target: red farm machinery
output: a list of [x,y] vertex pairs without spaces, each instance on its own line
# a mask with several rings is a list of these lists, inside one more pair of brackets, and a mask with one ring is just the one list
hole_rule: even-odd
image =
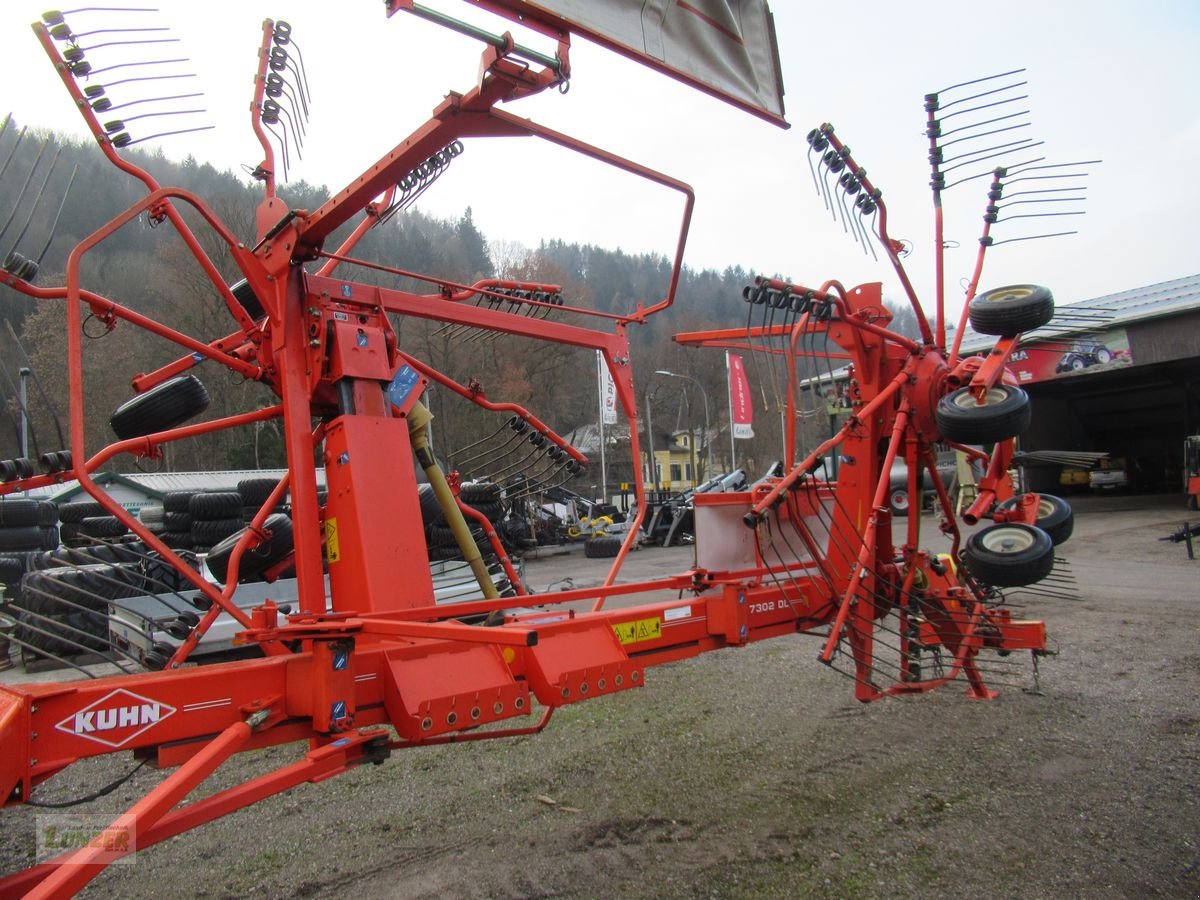
[[[83,758],[119,752],[172,771],[112,825],[140,850],[301,783],[319,781],[404,748],[538,733],[561,706],[642,687],[652,666],[803,631],[820,635],[819,661],[848,676],[859,701],[924,692],[960,678],[976,700],[994,697],[985,674],[1002,671],[1013,651],[1047,652],[1044,623],[1013,617],[1002,591],[1051,577],[1055,545],[1070,536],[1071,510],[1058,498],[1017,492],[1010,471],[1015,439],[1030,421],[1030,401],[1004,367],[1021,333],[1043,326],[1054,313],[1050,292],[1028,284],[974,294],[1010,178],[1038,178],[1038,159],[992,171],[978,262],[954,342],[943,314],[941,192],[954,186],[937,93],[926,97],[936,215],[937,314],[930,323],[903,266],[881,194],[830,125],[811,130],[806,148],[818,192],[866,250],[889,258],[920,327],[912,339],[891,331],[881,285],[801,284],[760,276],[732,301],[744,326],[675,336],[683,346],[747,349],[778,373],[788,421],[783,471],[740,491],[695,497],[695,566],[675,576],[639,582],[619,578],[645,509],[629,331],[672,308],[694,199],[691,187],[679,180],[499,109],[498,105],[567,84],[572,33],[640,58],[621,37],[555,12],[553,3],[492,0],[473,4],[521,21],[557,47],[543,54],[403,0],[387,6],[430,18],[486,41],[477,84],[449,95],[424,123],[317,209],[291,209],[275,191],[290,129],[287,110],[303,92],[291,28],[283,21],[264,22],[251,113],[265,157],[254,173],[264,189],[254,235],[235,234],[200,197],[159,183],[120,150],[133,141],[123,121],[103,121],[106,100],[64,15],[51,12],[32,29],[110,163],[145,185],[145,196],[73,247],[62,286],[36,286],[37,259],[9,252],[0,281],[21,295],[65,309],[71,423],[65,445],[34,463],[15,459],[4,494],[75,482],[140,541],[142,560],[172,571],[193,605],[170,623],[176,641],[112,657],[126,673],[65,682],[0,685],[0,794],[8,806],[32,801],[40,785]],[[556,284],[492,280],[465,285],[358,258],[355,246],[481,137],[539,139],[676,193],[684,210],[666,296],[621,314],[574,305]],[[497,444],[520,447],[520,492],[563,484],[589,461],[533,411],[439,372],[400,338],[400,322],[430,320],[454,334],[482,333],[600,352],[613,376],[619,408],[629,422],[638,515],[601,586],[528,595],[504,545],[432,453],[424,392],[429,384],[495,417]],[[288,472],[254,507],[247,526],[213,546],[203,569],[113,500],[95,479],[116,458],[161,459],[166,448],[229,428],[251,433],[265,422],[282,429]],[[87,287],[88,253],[138,221],[174,230],[224,303],[230,324],[220,334],[191,336]],[[133,331],[178,348],[175,362],[131,377],[135,394],[109,420],[116,439],[98,447],[88,442],[83,337]],[[0,892],[47,896],[73,894],[126,847],[100,841],[0,880]],[[449,606],[437,603],[421,512],[436,501],[483,597]],[[301,761],[189,803],[186,797],[232,754],[300,740],[310,745]],[[906,462],[911,498],[928,472],[949,552],[922,550],[920,514],[894,523],[887,498],[895,461]],[[845,384],[850,414],[832,437],[811,449],[799,447],[794,425],[826,375]],[[202,364],[269,387],[276,401],[262,408],[203,418],[208,394],[193,370]],[[980,473],[975,500],[960,512],[936,474],[936,450],[965,453]],[[783,107],[651,58],[650,65],[779,124]],[[236,622],[238,646],[253,657],[196,666],[190,657],[221,618]],[[776,88],[769,12],[743,3],[759,24],[747,70]],[[944,91],[963,107],[984,107],[1018,75]],[[957,345],[969,315],[976,331],[998,337],[992,352],[963,359]],[[354,271],[422,279],[423,294],[350,277]],[[209,254],[215,242],[232,257],[243,279],[229,286]],[[727,59],[742,45],[713,23],[704,39]],[[269,585],[259,603],[238,605],[249,572]],[[294,569],[295,593],[290,611],[268,587]],[[838,457],[836,481],[815,473],[831,454]],[[52,627],[31,613],[19,625],[29,634]],[[351,223],[355,227],[335,250],[325,241]],[[492,566],[500,565],[508,590],[497,590]]]

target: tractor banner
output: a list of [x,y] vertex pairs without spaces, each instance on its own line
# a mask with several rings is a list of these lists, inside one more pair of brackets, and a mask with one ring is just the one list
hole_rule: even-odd
[[1067,337],[1024,343],[1010,357],[1009,368],[1022,384],[1041,382],[1073,376],[1109,371],[1134,365],[1126,331],[1122,328]]
[[739,439],[748,439],[754,437],[752,424],[753,416],[752,398],[742,356],[727,353],[727,364],[729,376],[729,394],[733,437]]
[[608,367],[601,353],[597,350],[597,361],[599,377],[600,398],[600,405],[603,425],[613,425],[617,423],[617,400],[614,380]]

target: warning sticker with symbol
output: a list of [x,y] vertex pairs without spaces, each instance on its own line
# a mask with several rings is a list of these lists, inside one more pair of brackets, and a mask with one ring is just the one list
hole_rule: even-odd
[[337,522],[336,518],[331,518],[324,521],[324,534],[326,549],[326,556],[329,563],[334,563],[340,561],[340,550],[337,527]]
[[615,624],[612,626],[619,641],[623,644],[628,644],[643,641],[658,639],[662,637],[662,628],[661,617],[649,618]]

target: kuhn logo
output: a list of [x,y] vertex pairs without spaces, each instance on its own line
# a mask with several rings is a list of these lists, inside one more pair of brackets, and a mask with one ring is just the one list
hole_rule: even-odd
[[123,689],[118,689],[97,700],[58,723],[55,727],[65,733],[84,738],[115,748],[123,746],[175,712],[175,707],[135,694]]

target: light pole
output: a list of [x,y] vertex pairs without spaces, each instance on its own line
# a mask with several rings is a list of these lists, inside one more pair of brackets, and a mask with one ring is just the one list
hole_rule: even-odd
[[649,473],[653,491],[656,497],[659,490],[659,480],[656,460],[654,451],[651,408],[654,391],[646,391],[646,403],[647,443],[649,462]]
[[[709,406],[707,393],[700,381],[691,376],[674,373],[666,370],[656,370],[654,374],[669,377],[683,379],[694,383],[699,389],[702,396],[704,411],[706,455],[707,474],[709,478],[713,477],[712,446],[709,413]],[[694,482],[697,487],[700,482],[698,473],[694,473],[695,477]],[[693,440],[693,453],[694,451],[694,438]]]

